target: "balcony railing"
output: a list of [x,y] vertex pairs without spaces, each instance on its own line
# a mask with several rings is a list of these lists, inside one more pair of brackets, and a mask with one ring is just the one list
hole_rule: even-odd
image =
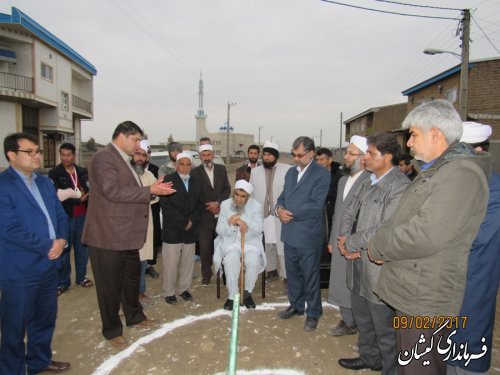
[[92,113],[92,103],[86,100],[74,95],[72,95],[72,108],[77,110],[81,110],[90,113]]
[[8,73],[0,72],[0,87],[17,90],[29,92],[33,92],[33,78]]

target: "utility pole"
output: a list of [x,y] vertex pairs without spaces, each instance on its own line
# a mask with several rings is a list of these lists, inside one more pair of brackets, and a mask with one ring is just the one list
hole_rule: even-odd
[[227,149],[226,156],[226,164],[229,165],[230,163],[230,151],[229,147],[230,141],[230,107],[236,105],[236,103],[232,103],[228,102],[227,113],[227,134],[226,145]]
[[258,146],[261,147],[261,130],[263,127],[264,126],[259,126],[258,129]]
[[339,149],[342,149],[342,128],[343,118],[343,114],[341,111],[340,116],[340,132],[339,145]]
[[322,129],[320,129],[320,147],[322,147]]
[[462,14],[463,12],[461,37],[462,41],[461,46],[462,47],[461,58],[460,90],[459,104],[460,106],[459,110],[460,116],[463,121],[467,121],[468,95],[468,76],[469,54],[470,28],[470,9],[463,9]]

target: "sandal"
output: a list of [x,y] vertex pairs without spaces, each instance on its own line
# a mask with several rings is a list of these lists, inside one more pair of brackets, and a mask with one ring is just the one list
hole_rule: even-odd
[[88,288],[93,286],[93,282],[89,279],[85,278],[78,284],[82,287]]
[[58,297],[65,292],[68,288],[65,288],[61,286],[59,286],[57,291],[57,295]]

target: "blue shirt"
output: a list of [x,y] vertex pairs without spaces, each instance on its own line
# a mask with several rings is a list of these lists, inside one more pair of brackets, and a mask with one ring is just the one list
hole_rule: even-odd
[[374,173],[371,173],[370,178],[371,182],[371,186],[375,185],[381,181],[381,180],[395,167],[391,168],[379,178],[376,177]]
[[49,214],[35,180],[37,178],[37,174],[33,173],[31,180],[25,175],[20,172],[14,168],[12,168],[20,177],[25,184],[28,189],[43,212],[47,219],[49,234],[50,239],[56,239],[56,235],[54,227]]

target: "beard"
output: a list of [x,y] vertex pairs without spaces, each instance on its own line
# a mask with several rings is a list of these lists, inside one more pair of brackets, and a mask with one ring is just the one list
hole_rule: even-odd
[[145,173],[146,167],[147,164],[141,162],[137,162],[133,160],[131,160],[131,165],[132,163],[133,168],[138,175],[142,175]]
[[212,168],[213,164],[213,162],[209,160],[205,160],[207,161],[203,161],[203,164],[210,169]]
[[263,161],[263,164],[264,168],[269,169],[273,168],[276,164],[277,163],[277,159],[273,160],[275,161]]
[[349,167],[344,164],[344,169],[350,176],[354,175],[360,171],[361,169],[361,162],[362,162],[361,158],[357,158],[356,160],[351,167]]
[[242,214],[244,211],[244,209],[246,202],[242,204],[238,204],[233,200],[231,204],[231,210],[236,212],[238,214]]
[[258,158],[249,158],[249,162],[253,164],[255,164],[258,160]]

